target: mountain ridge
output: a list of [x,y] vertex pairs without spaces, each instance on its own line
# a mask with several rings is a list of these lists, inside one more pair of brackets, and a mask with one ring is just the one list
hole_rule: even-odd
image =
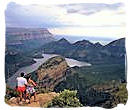
[[[123,62],[125,59],[125,38],[122,38],[111,42],[104,46],[99,43],[94,43],[96,44],[89,42],[91,41],[86,40],[78,41],[74,43],[70,43],[69,41],[64,38],[63,38],[60,40],[51,42],[42,46],[38,51],[43,51],[48,54],[57,54],[61,55],[65,57],[73,58],[77,60],[84,61],[95,64],[95,63],[102,62],[102,64],[104,59],[104,63],[110,63],[114,61],[116,61],[113,63],[119,63],[120,61]],[[115,45],[114,47],[113,49],[113,45]],[[63,42],[64,40],[64,44]],[[120,59],[121,57],[122,59]],[[109,60],[110,58],[110,62]],[[122,61],[120,60],[124,60]]]
[[50,42],[55,40],[55,39],[52,33],[49,32],[48,29],[42,28],[8,28],[7,26],[6,31],[6,47],[11,49],[13,49],[11,50],[16,49],[23,52],[31,51],[32,50],[38,48],[43,45]]

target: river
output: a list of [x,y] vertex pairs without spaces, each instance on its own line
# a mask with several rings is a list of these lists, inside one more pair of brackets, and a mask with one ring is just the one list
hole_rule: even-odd
[[[38,69],[39,66],[41,65],[50,58],[54,57],[55,56],[59,56],[55,54],[43,54],[43,56],[44,58],[37,59],[33,59],[37,62],[31,65],[20,68],[14,75],[7,80],[7,84],[11,87],[12,87],[12,88],[16,86],[16,79],[19,75],[21,72],[28,73],[30,73]],[[65,59],[67,63],[70,67],[79,66],[79,67],[84,66],[90,66],[92,65],[86,62],[83,62],[76,60],[68,58],[65,58]]]

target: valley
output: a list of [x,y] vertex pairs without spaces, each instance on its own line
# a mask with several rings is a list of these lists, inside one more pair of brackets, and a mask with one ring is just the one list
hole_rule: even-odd
[[[59,56],[60,55],[50,54],[42,54],[43,58],[37,59],[32,59],[37,63],[35,63],[31,65],[25,66],[21,68],[19,68],[19,70],[8,79],[7,78],[7,83],[9,86],[14,88],[16,85],[16,79],[19,75],[22,71],[23,72],[27,74],[31,73],[35,71],[44,63],[49,59],[55,57],[55,56]],[[79,66],[79,67],[82,66],[91,66],[91,64],[85,62],[81,62],[73,59],[67,58],[65,58],[65,59],[67,63],[70,67]]]
[[[39,94],[42,92],[46,93],[47,92],[54,92],[57,94],[66,89],[72,91],[77,91],[77,96],[80,102],[84,106],[97,106],[107,108],[112,108],[116,106],[120,103],[126,104],[127,100],[127,92],[126,85],[127,81],[126,66],[126,57],[125,42],[125,38],[121,38],[113,41],[105,45],[98,42],[94,43],[88,40],[80,40],[73,43],[64,38],[57,40],[55,38],[47,29],[17,29],[13,28],[7,30],[5,58],[5,76],[7,87],[11,88],[11,89],[15,88],[16,84],[16,77],[18,77],[21,72],[24,72],[32,75],[32,79],[39,85],[35,88]],[[12,92],[6,95],[10,97],[15,96]],[[126,94],[123,96],[121,95]]]

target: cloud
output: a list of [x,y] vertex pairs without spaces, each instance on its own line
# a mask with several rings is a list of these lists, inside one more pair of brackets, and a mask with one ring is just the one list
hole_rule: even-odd
[[87,36],[85,37],[89,36],[96,37],[100,37],[98,36],[105,38],[103,37],[110,38],[114,38],[112,37],[116,38],[119,38],[126,37],[127,33],[126,35],[126,31],[124,27],[106,27],[108,28],[100,27],[95,27],[91,28],[87,27],[70,27],[72,28],[68,27],[69,28],[65,27],[63,28],[58,28],[50,29],[49,31],[53,33],[55,33],[61,35],[66,35],[81,36]]
[[52,33],[57,34],[63,34],[82,35],[90,35],[88,36],[94,35],[103,36],[106,34],[112,36],[112,35],[117,36],[125,36],[125,18],[124,13],[125,15],[124,7],[123,3],[106,4],[102,3],[84,3],[74,4],[54,5],[20,5],[13,2],[9,3],[5,12],[6,24],[7,27],[39,27],[48,28]]
[[50,6],[52,7],[47,6],[33,5],[29,5],[25,6],[19,5],[13,2],[9,4],[6,11],[5,10],[5,14],[6,22],[7,26],[11,26],[28,27],[47,27],[47,28],[51,27],[55,27],[62,26],[62,25],[57,19],[57,15],[55,15],[59,13],[54,13],[54,15],[52,11],[56,9],[57,11],[56,7]]
[[[94,3],[75,4],[57,5],[20,5],[13,2],[12,2],[8,4],[7,9],[5,12],[6,22],[7,26],[11,26],[32,27],[44,27],[48,28],[59,27],[63,27],[70,26],[68,27],[78,26],[91,25],[89,24],[93,25],[93,23],[97,24],[95,19],[96,18],[96,13],[97,14],[97,19],[99,15],[98,13],[102,13],[102,17],[108,13],[114,13],[109,11],[113,10],[114,11],[118,11],[120,7],[123,7],[123,4],[121,3],[112,4]],[[123,10],[122,12],[118,12],[118,14],[123,14]],[[89,21],[89,22],[87,22],[85,24],[85,19]],[[98,25],[100,25],[99,23],[103,21],[99,21]],[[91,17],[87,17],[85,16],[89,16],[92,15]],[[92,21],[91,18],[94,21],[92,22],[90,22],[91,20]],[[108,24],[103,24],[106,25],[110,25]],[[103,12],[105,12],[104,15],[103,14]],[[92,18],[95,16],[95,17],[94,19]]]
[[63,7],[67,9],[67,13],[71,13],[69,14],[73,13],[77,13],[85,15],[89,15],[93,14],[97,12],[99,12],[103,10],[116,10],[124,5],[121,3],[110,4],[98,3],[81,3],[79,4],[71,4],[59,5],[59,7]]

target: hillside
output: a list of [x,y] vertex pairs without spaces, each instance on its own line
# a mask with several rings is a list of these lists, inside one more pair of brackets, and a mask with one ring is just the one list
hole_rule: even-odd
[[[81,103],[85,106],[99,106],[99,107],[103,106],[106,108],[110,108],[113,106],[109,104],[104,104],[107,102],[111,102],[111,99],[113,96],[111,92],[112,91],[116,91],[113,93],[120,92],[118,89],[117,89],[120,84],[124,83],[125,82],[126,84],[125,73],[125,67],[122,65],[95,65],[97,66],[83,67],[73,67],[70,75],[69,75],[62,81],[57,85],[55,86],[54,90],[57,92],[61,91],[65,89],[73,90],[77,90],[78,92],[78,96]],[[127,90],[125,86],[123,90],[127,92]],[[97,87],[95,90],[95,86]],[[98,89],[100,88],[101,90]]]
[[[62,63],[65,62],[64,58],[60,56],[58,56],[56,57],[50,58],[49,60],[42,65],[41,65],[37,71],[37,78],[39,82],[39,85],[42,89],[42,87],[47,90],[58,92],[62,91],[65,89],[73,90],[77,90],[79,99],[81,103],[84,106],[97,106],[107,108],[111,108],[117,106],[117,104],[122,103],[124,103],[125,104],[127,100],[127,90],[125,85],[126,81],[125,71],[125,67],[123,64],[99,65],[95,65],[88,67],[74,67],[66,69],[68,68],[67,67],[66,63]],[[126,94],[126,96],[123,96],[122,101],[121,103],[117,98],[116,103],[113,98],[117,97],[114,95],[119,93],[117,92],[119,92],[121,96],[123,95],[122,92],[123,90]],[[60,62],[61,59],[62,61],[63,62],[61,63],[66,65],[64,70],[62,67],[63,67]],[[120,91],[121,90],[117,89],[123,86],[125,88]]]
[[[14,64],[20,67],[21,64],[19,62],[26,64],[30,62],[31,62],[32,57],[28,57],[30,56],[41,57],[42,52],[47,53],[56,54],[60,55],[48,59],[48,60],[39,66],[37,70],[31,73],[28,73],[32,75],[32,79],[37,82],[37,85],[38,97],[42,96],[47,100],[49,100],[44,97],[44,94],[40,94],[42,90],[43,93],[48,92],[52,92],[59,93],[65,89],[76,91],[77,91],[77,96],[79,99],[78,101],[84,106],[97,106],[107,108],[112,108],[116,106],[120,103],[126,104],[127,100],[127,95],[126,82],[127,84],[126,76],[125,53],[126,55],[125,48],[125,40],[124,38],[116,40],[104,46],[99,43],[94,44],[87,40],[78,41],[72,44],[64,38],[58,41],[54,41],[46,44],[32,52],[30,52],[30,55],[26,55],[21,52],[15,50],[10,52],[6,51],[6,63],[7,63],[11,66]],[[83,66],[79,67],[77,66],[73,67],[69,67],[66,61],[65,57],[77,59],[77,60],[87,62],[93,64],[90,66]],[[9,95],[8,93],[7,96],[12,97],[12,91]],[[34,106],[39,106],[38,102],[32,104],[36,105]],[[13,68],[17,69],[15,65]],[[26,60],[28,62],[23,62]],[[6,73],[6,77],[8,76]],[[47,96],[48,98],[48,94],[46,94]],[[45,103],[43,105],[47,103],[45,101]],[[16,74],[15,77],[17,76]]]
[[[35,71],[33,73],[29,73],[32,75],[32,79],[37,82],[37,84],[38,100],[40,96],[41,96],[46,99],[47,101],[50,100],[51,96],[47,94],[48,99],[47,100],[44,96],[44,94],[40,94],[42,91],[42,93],[49,92],[54,92],[59,93],[59,92],[64,90],[65,89],[72,90],[76,90],[77,91],[77,95],[81,104],[84,106],[97,106],[107,108],[112,108],[116,106],[117,106],[117,104],[121,103],[125,104],[127,100],[126,78],[125,73],[125,67],[123,64],[99,65],[94,65],[86,67],[87,66],[81,67],[69,67],[64,57],[60,56],[56,56],[49,59],[44,63]],[[26,105],[25,103],[25,106],[39,106],[39,102],[35,102],[37,103],[33,103],[30,105]],[[7,97],[17,96],[15,95],[11,95],[15,93],[10,91],[10,95],[8,91],[7,92]],[[47,103],[43,100],[44,104],[43,105]],[[126,93],[125,94],[125,95],[122,94]],[[39,99],[42,100],[42,99],[43,98]],[[10,104],[13,105],[12,103]],[[16,104],[15,104],[14,105],[18,105]]]
[[8,48],[5,53],[5,78],[7,82],[7,79],[13,75],[14,73],[15,75],[15,73],[19,68],[30,65],[35,63],[35,60],[34,62],[33,58],[27,56],[27,55],[20,52],[16,50],[10,50],[9,52]]
[[23,28],[7,27],[6,30],[6,43],[5,60],[5,74],[6,80],[14,74],[19,68],[30,65],[35,63],[36,62],[32,59],[35,58],[42,58],[42,55],[37,53],[31,54],[30,55],[30,51],[34,51],[34,49],[40,48],[40,46],[44,45],[44,44],[55,40],[53,36],[47,29],[43,28]]
[[43,28],[11,28],[7,27],[6,30],[6,45],[8,49],[17,49],[18,51],[27,52],[25,51],[30,51],[39,47],[45,44],[46,43],[50,42],[55,40],[53,36],[47,29]]
[[68,65],[64,58],[61,56],[55,56],[57,57],[53,57],[49,59],[39,67],[36,73],[34,72],[37,77],[37,79],[39,86],[44,88],[48,88],[52,90],[54,89],[55,85],[56,85],[64,79],[68,73],[69,66]]
[[125,53],[126,55],[125,46],[125,38],[119,39],[115,41],[111,42],[108,44],[104,46],[99,43],[96,43],[94,44],[87,40],[78,41],[72,44],[64,38],[63,38],[58,41],[51,42],[42,46],[41,48],[37,50],[37,52],[41,51],[42,52],[50,54],[57,54],[61,55],[65,57],[71,58],[82,61],[88,62],[92,64],[108,64],[115,63],[113,64],[124,63],[125,61]]

